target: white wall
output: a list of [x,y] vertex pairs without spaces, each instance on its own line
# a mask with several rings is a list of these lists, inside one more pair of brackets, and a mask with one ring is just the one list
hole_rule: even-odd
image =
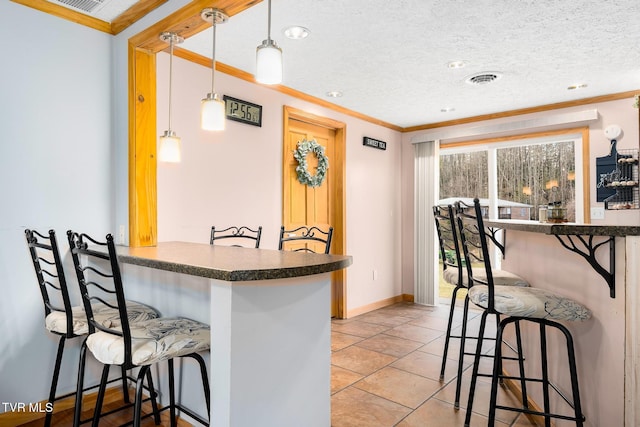
[[[45,331],[43,306],[24,237],[24,228],[34,228],[45,232],[52,227],[57,231],[61,248],[67,248],[65,231],[71,228],[104,235],[113,230],[113,203],[111,87],[111,39],[109,35],[3,0],[0,4],[0,43],[3,59],[0,69],[0,90],[2,106],[0,118],[3,139],[0,143],[0,275],[0,336],[0,402],[36,402],[46,398],[58,339]],[[79,343],[73,341],[59,381],[60,390],[67,391],[74,389]],[[73,274],[66,249],[67,273]],[[0,405],[0,412],[4,412],[4,405]]]
[[[199,128],[200,100],[210,91],[211,69],[174,57],[172,128],[182,139],[182,162],[178,164],[158,163],[158,241],[181,240],[208,243],[210,227],[234,225],[263,226],[261,248],[276,249],[282,218],[282,165],[283,105],[289,106],[346,123],[346,170],[347,254],[353,256],[354,264],[347,269],[347,307],[349,311],[401,294],[400,174],[401,136],[398,132],[360,120],[218,72],[216,76],[216,92],[263,105],[263,126],[259,127],[228,121],[226,130],[220,133],[203,131]],[[158,136],[167,128],[167,111],[169,56],[161,52],[157,57],[158,91]],[[362,139],[364,135],[388,142],[386,152],[363,146]],[[373,280],[373,269],[377,270],[377,280]]]

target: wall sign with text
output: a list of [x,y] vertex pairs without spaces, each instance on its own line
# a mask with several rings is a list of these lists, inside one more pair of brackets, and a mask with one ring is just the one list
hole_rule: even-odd
[[367,137],[363,137],[363,145],[383,150],[386,150],[386,142]]
[[230,120],[236,121],[252,125],[261,127],[262,117],[262,106],[224,95],[226,118]]

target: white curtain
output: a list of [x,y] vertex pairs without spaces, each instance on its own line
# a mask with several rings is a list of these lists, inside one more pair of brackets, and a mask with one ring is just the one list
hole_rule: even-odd
[[414,184],[415,222],[414,227],[415,231],[414,250],[414,303],[428,305],[437,305],[438,279],[438,266],[437,259],[438,249],[437,236],[432,209],[439,198],[439,140],[414,144],[415,155],[414,160]]

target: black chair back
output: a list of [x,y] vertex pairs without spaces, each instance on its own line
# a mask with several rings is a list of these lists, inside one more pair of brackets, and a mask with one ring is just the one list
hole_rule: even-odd
[[38,281],[41,294],[44,305],[45,318],[54,311],[63,312],[66,316],[66,332],[65,337],[70,338],[76,336],[73,332],[73,323],[72,308],[62,262],[54,230],[49,230],[48,236],[31,229],[25,229],[25,235],[27,244]]
[[260,241],[261,237],[262,227],[260,226],[255,230],[245,226],[237,227],[238,226],[233,226],[220,230],[216,229],[216,226],[211,226],[210,243],[211,245],[215,244],[215,241],[224,240],[233,243],[231,246],[242,247],[247,247],[238,243],[240,242],[247,241],[256,248],[259,248]]
[[462,255],[462,251],[458,235],[454,210],[453,205],[435,205],[433,209],[434,216],[439,243],[440,252],[444,270],[450,267],[456,269],[458,273],[458,285],[469,286],[463,282],[465,263]]
[[[469,286],[484,285],[488,286],[488,293],[489,297],[487,309],[489,313],[496,313],[494,306],[494,288],[493,273],[488,244],[489,235],[487,233],[485,228],[479,201],[476,197],[473,206],[469,206],[460,201],[455,203],[456,217],[461,244],[466,262],[467,273],[469,277]],[[472,264],[481,264],[485,271],[485,278],[474,277],[472,268]]]
[[[290,251],[300,251],[314,253],[320,253],[329,254],[333,231],[333,227],[329,227],[328,231],[325,232],[316,226],[309,227],[307,226],[302,226],[291,230],[287,230],[282,225],[280,233],[278,250],[288,250],[284,247],[290,247]],[[323,252],[313,250],[309,245],[313,244],[318,243],[323,244]],[[300,243],[304,246],[297,247]]]
[[[113,236],[109,233],[103,243],[83,233],[72,232],[71,230],[67,232],[69,244],[79,284],[83,304],[87,315],[89,334],[100,331],[123,337],[124,345],[124,367],[131,367],[131,333],[120,269],[118,261]],[[119,317],[118,322],[113,322],[118,327],[110,327],[95,320],[92,308],[92,303],[101,303],[118,311]]]

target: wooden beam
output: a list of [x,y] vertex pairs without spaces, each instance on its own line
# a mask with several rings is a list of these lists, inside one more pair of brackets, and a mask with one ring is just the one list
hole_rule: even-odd
[[176,33],[186,39],[202,31],[211,25],[203,20],[200,14],[203,9],[209,7],[213,7],[222,10],[230,17],[245,10],[250,7],[261,2],[263,0],[220,0],[216,1],[208,0],[195,0],[143,31],[132,37],[129,41],[138,48],[142,48],[154,53],[165,49],[167,44],[159,39],[159,35],[163,32],[167,31]]

